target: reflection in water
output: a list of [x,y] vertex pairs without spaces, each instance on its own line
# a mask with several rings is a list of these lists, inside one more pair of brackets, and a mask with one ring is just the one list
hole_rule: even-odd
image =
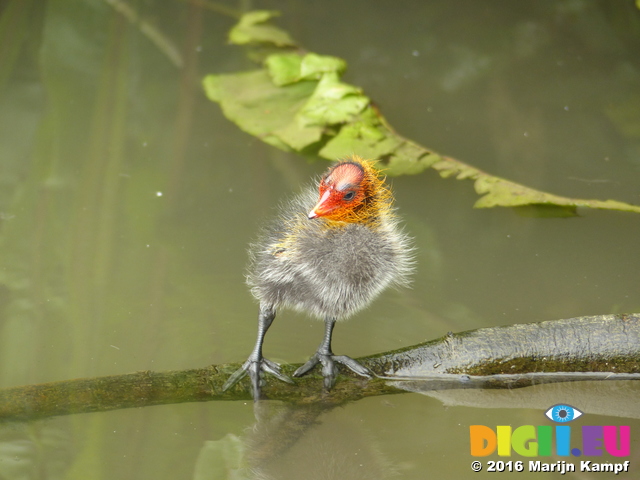
[[310,480],[321,479],[326,480],[361,479],[380,480],[395,477],[396,471],[377,445],[376,439],[344,411],[334,411],[330,417],[322,416],[334,407],[319,405],[297,406],[262,400],[256,406],[256,423],[246,431],[242,438],[230,434],[217,441],[205,441],[196,463],[194,480],[213,480],[221,477],[246,480],[298,480],[302,478]]
[[[590,374],[566,374],[567,380],[551,379],[559,374],[550,374],[548,382],[540,376],[535,380],[535,375],[528,376],[533,386],[510,389],[471,389],[467,388],[435,389],[430,386],[430,382],[417,380],[393,382],[396,387],[430,396],[439,400],[446,406],[462,406],[501,409],[507,408],[522,409],[538,409],[543,411],[550,406],[561,402],[580,406],[580,410],[585,413],[630,418],[640,418],[640,383],[637,375],[630,375],[626,377],[635,377],[635,380],[575,381],[579,376],[586,377]],[[611,376],[618,379],[626,375]]]
[[43,479],[54,480],[66,478],[67,472],[74,460],[75,445],[65,427],[55,423],[41,422],[33,423],[15,423],[3,424],[0,428],[0,479],[18,479],[29,480]]
[[[395,477],[401,469],[397,460],[389,457],[378,444],[383,440],[368,432],[347,410],[321,404],[297,406],[270,401],[262,401],[255,404],[256,423],[247,429],[242,437],[229,434],[220,440],[204,442],[196,463],[194,480],[214,480],[223,471],[226,478],[266,480],[307,479],[383,479]],[[498,389],[458,388],[453,380],[448,386],[442,381],[435,386],[432,380],[396,381],[395,386],[427,395],[440,401],[446,407],[462,407],[502,411],[506,409],[536,409],[539,424],[550,423],[544,416],[545,409],[560,402],[579,406],[583,414],[633,419],[640,419],[640,383],[636,380],[595,380],[548,383],[551,379],[537,378],[537,383],[525,388]],[[461,452],[467,449],[467,443],[455,445]]]

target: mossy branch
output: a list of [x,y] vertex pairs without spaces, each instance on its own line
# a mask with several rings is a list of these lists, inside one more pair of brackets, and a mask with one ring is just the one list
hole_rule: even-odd
[[[536,383],[575,380],[582,377],[559,372],[610,372],[606,375],[583,376],[588,379],[611,377],[620,378],[640,378],[640,314],[582,317],[537,323],[486,328],[453,334],[412,347],[358,359],[380,377],[368,381],[351,375],[341,375],[334,389],[329,392],[322,391],[320,375],[310,375],[297,380],[294,386],[268,377],[264,392],[269,398],[299,404],[316,404],[335,405],[367,397],[404,392],[402,384],[419,382],[423,389],[522,387]],[[224,393],[221,388],[228,376],[238,368],[238,363],[189,370],[161,372],[145,371],[121,375],[80,379],[9,388],[0,390],[0,420],[30,420],[54,416],[176,403],[221,400],[252,400],[249,384],[246,380]],[[299,365],[284,365],[283,372],[290,375]]]

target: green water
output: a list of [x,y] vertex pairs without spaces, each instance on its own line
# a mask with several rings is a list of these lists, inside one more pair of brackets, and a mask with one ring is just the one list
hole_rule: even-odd
[[[0,3],[0,387],[144,370],[182,369],[245,360],[255,340],[257,308],[244,284],[247,245],[281,200],[322,172],[327,165],[281,152],[238,130],[203,93],[199,83],[204,74],[254,69],[241,48],[224,44],[234,19],[218,10],[178,1],[17,0]],[[279,9],[283,14],[279,23],[310,51],[339,56],[349,63],[345,80],[363,88],[399,133],[443,154],[455,157],[493,174],[560,195],[640,203],[640,13],[631,2],[581,1],[524,1],[330,2],[276,1],[239,2],[228,7]],[[257,427],[252,404],[242,402],[177,405],[76,416],[7,427],[0,431],[0,475],[4,478],[235,479],[220,472],[233,469],[242,447],[248,460],[260,441],[286,444],[268,463],[261,463],[253,478],[467,478],[471,473],[468,425],[543,425],[545,407],[577,397],[582,387],[559,386],[547,399],[527,405],[516,391],[493,403],[472,398],[445,400],[411,393],[362,401],[326,413],[299,435],[290,435],[291,423],[278,421],[296,415],[268,405]],[[638,245],[640,218],[632,214],[581,210],[579,219],[524,218],[509,210],[475,210],[472,183],[442,180],[431,170],[420,176],[392,178],[397,204],[418,251],[413,289],[385,292],[374,306],[335,328],[334,351],[356,357],[412,345],[450,331],[587,315],[640,311]],[[265,356],[281,362],[303,362],[314,352],[322,336],[322,323],[291,312],[281,312],[266,339]],[[585,414],[575,425],[631,425],[632,472],[639,472],[638,411],[619,414],[614,385],[602,386],[612,397],[609,413]],[[584,403],[599,396],[584,386]]]

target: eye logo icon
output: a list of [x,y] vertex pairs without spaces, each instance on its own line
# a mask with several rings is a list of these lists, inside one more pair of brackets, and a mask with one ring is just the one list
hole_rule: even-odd
[[569,405],[563,404],[559,404],[551,407],[545,412],[545,416],[551,420],[558,423],[564,423],[571,422],[584,414],[578,409]]

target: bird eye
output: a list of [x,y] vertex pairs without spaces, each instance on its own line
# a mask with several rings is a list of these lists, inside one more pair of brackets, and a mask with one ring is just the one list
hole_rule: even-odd
[[583,414],[580,410],[576,408],[569,405],[559,404],[549,408],[545,413],[546,417],[558,423],[565,423],[574,420]]
[[351,191],[347,193],[343,196],[343,198],[344,200],[349,201],[353,200],[353,199],[355,196],[355,191]]

